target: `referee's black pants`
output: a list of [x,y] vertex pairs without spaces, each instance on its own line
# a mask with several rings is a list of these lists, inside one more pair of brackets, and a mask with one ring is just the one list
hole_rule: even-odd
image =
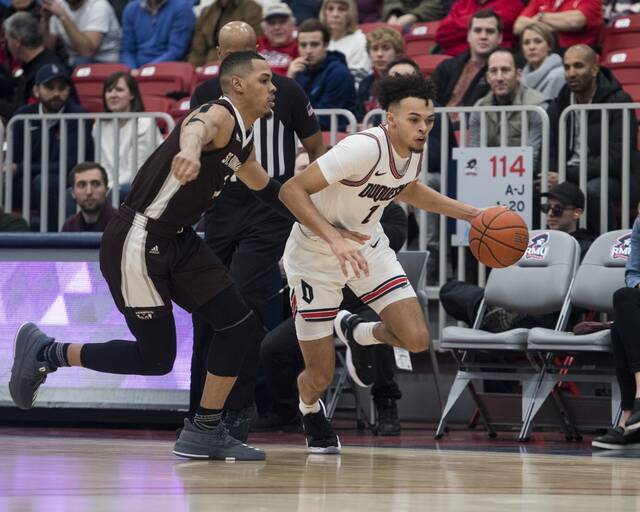
[[[256,314],[264,326],[274,324],[273,319],[269,319],[266,309],[270,299],[281,301],[276,295],[281,286],[279,265],[292,223],[262,203],[243,185],[232,183],[220,196],[213,207],[205,215],[205,241],[229,269],[242,298]],[[190,402],[190,414],[193,415],[200,401],[206,375],[206,363],[208,351],[215,333],[209,324],[193,315],[194,336],[191,369]],[[239,410],[255,402],[254,392],[259,363],[259,343],[248,349],[242,369],[225,405],[226,409]],[[276,318],[275,325],[282,319]]]

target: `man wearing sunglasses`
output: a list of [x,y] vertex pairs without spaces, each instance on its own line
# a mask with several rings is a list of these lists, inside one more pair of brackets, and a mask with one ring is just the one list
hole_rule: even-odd
[[[541,194],[544,202],[540,205],[541,210],[547,214],[547,229],[562,231],[572,235],[578,242],[581,248],[581,261],[595,237],[585,229],[579,228],[578,224],[584,212],[585,197],[579,187],[569,182],[563,182],[551,188],[548,192]],[[473,284],[459,281],[449,281],[441,288],[440,299],[446,312],[457,320],[472,324],[479,305],[484,295],[484,289]],[[485,316],[480,328],[492,332],[502,332],[512,328],[519,327],[530,328],[536,326],[553,328],[557,315],[525,316],[512,313],[497,307],[489,311]]]

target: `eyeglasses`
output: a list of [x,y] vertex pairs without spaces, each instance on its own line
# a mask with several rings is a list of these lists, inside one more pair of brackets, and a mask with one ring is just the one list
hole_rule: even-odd
[[571,206],[551,205],[546,203],[540,206],[542,212],[546,214],[553,214],[553,216],[558,217],[562,215],[564,211],[570,209],[575,209]]

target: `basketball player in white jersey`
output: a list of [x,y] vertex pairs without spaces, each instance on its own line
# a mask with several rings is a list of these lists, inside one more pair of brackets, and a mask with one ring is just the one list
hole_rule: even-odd
[[[386,124],[349,136],[281,187],[280,198],[300,221],[293,226],[285,251],[284,258],[297,334],[305,362],[305,369],[298,378],[300,405],[309,450],[316,453],[338,453],[340,443],[324,413],[320,398],[332,380],[335,366],[334,327],[339,337],[347,346],[347,366],[357,384],[366,386],[372,384],[375,374],[371,352],[366,346],[382,343],[402,347],[412,352],[420,352],[428,348],[429,334],[418,300],[379,223],[384,207],[395,199],[428,211],[470,221],[481,211],[477,208],[444,196],[418,181],[424,146],[435,119],[432,83],[420,75],[386,77],[379,82],[378,95],[381,105],[388,113]],[[341,289],[346,285],[381,317],[381,322],[362,322],[358,316],[337,309],[342,299]]]

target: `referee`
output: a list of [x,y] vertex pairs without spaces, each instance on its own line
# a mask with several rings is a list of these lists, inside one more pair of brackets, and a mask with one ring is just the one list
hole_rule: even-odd
[[[216,203],[205,215],[205,241],[230,270],[242,297],[265,324],[264,311],[269,298],[279,289],[273,285],[280,277],[278,264],[293,222],[257,201],[245,185],[232,179],[226,186]],[[256,157],[271,177],[283,183],[293,175],[296,151],[295,134],[300,139],[312,162],[325,152],[320,126],[305,93],[294,80],[275,74],[272,79],[276,89],[273,115],[256,121],[253,128]],[[254,391],[259,359],[259,346],[255,345],[247,354],[242,370],[225,406],[227,413],[225,423],[232,436],[243,441],[247,438],[251,420],[254,414]],[[190,415],[194,413],[200,400],[204,380],[206,355],[213,336],[213,329],[194,315],[194,342],[191,368]],[[222,60],[231,53],[255,50],[257,42],[254,30],[246,22],[234,21],[223,26],[219,34],[218,54]],[[191,98],[191,109],[218,97],[222,94],[218,77],[214,77],[197,87]]]

